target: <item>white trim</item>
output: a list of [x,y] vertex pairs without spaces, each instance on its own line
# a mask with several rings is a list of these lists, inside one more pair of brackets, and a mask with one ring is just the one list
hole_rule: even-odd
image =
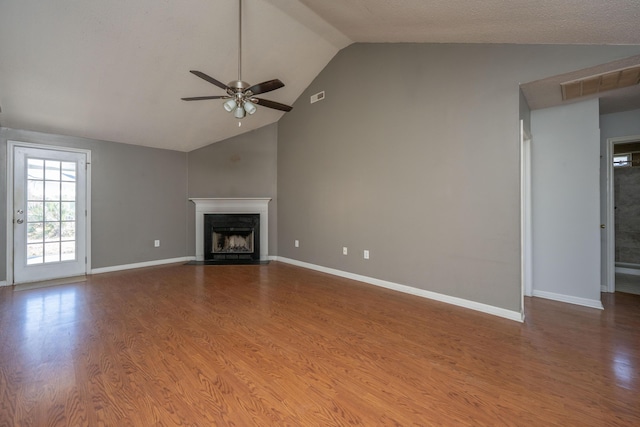
[[6,195],[6,253],[6,280],[7,284],[13,284],[13,223],[13,186],[13,162],[13,148],[10,141],[7,141],[6,164],[7,165],[6,170],[7,174],[6,179],[7,184]]
[[86,179],[85,183],[86,197],[85,203],[86,211],[85,256],[86,254],[85,274],[90,274],[91,268],[91,163],[91,150],[71,147],[64,147],[52,145],[26,142],[13,140],[7,140],[7,151],[6,155],[7,173],[7,178],[6,205],[7,209],[6,240],[6,282],[8,286],[14,283],[13,270],[13,225],[14,211],[13,206],[14,202],[13,191],[14,188],[13,181],[14,157],[13,152],[15,147],[23,147],[47,150],[80,153],[86,156]]
[[629,275],[640,276],[640,269],[635,268],[631,268],[621,267],[616,266],[615,269],[615,273],[625,274]]
[[91,270],[92,259],[91,246],[92,248],[91,239],[92,210],[91,208],[92,192],[91,194],[92,182],[91,178],[92,172],[92,165],[91,150],[83,150],[86,155],[86,175],[85,179],[86,193],[86,198],[85,202],[86,210],[85,226],[86,230],[85,243],[86,243],[85,252],[86,259],[85,268],[85,274],[89,274]]
[[640,141],[640,135],[631,135],[622,137],[608,138],[606,145],[606,215],[605,222],[606,244],[606,269],[607,267],[606,282],[601,287],[607,292],[611,293],[615,292],[615,232],[614,195],[614,178],[613,155],[615,144]]
[[531,296],[533,285],[533,274],[532,224],[531,173],[531,137],[524,127],[524,121],[520,119],[521,147],[521,260],[522,300],[522,309],[524,313],[524,296]]
[[269,257],[273,260],[330,274],[341,277],[366,283],[377,286],[442,302],[477,311],[520,322],[524,322],[524,314],[520,312],[505,309],[464,299],[437,293],[387,281],[382,280],[325,267],[283,257]]
[[0,281],[0,287],[8,286],[10,285],[6,282],[8,281]]
[[603,310],[604,308],[600,300],[596,300],[566,295],[560,294],[545,291],[533,290],[533,296],[556,301],[578,305]]
[[601,288],[606,292],[615,292],[615,236],[614,196],[613,163],[613,143],[611,139],[607,139],[607,143],[605,148],[606,152],[606,204],[604,224],[605,226],[605,266],[606,270],[605,277],[605,283],[601,283]]
[[204,214],[227,213],[248,213],[260,215],[260,260],[265,261],[269,259],[268,236],[268,204],[271,198],[190,198],[189,200],[196,204],[195,221],[195,259],[198,261],[204,261]]
[[167,264],[179,263],[183,262],[187,262],[195,260],[195,257],[181,257],[170,259],[158,260],[136,263],[123,265],[113,266],[93,269],[90,274],[98,274],[133,269],[156,266]]

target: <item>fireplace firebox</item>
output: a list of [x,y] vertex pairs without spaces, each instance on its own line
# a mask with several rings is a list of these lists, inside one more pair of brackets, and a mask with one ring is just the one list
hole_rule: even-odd
[[260,214],[204,214],[204,261],[228,262],[247,261],[260,261]]

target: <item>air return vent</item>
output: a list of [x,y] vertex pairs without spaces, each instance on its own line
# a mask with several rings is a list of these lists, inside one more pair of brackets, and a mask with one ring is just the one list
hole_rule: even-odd
[[636,85],[640,83],[640,66],[635,66],[580,79],[567,82],[561,84],[562,94],[563,100],[569,100],[602,92]]
[[310,103],[312,104],[319,101],[324,99],[325,97],[325,92],[323,91],[320,92],[315,94],[310,97]]

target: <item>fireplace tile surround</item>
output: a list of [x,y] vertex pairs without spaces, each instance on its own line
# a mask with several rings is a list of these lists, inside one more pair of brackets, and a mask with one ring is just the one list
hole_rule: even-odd
[[268,261],[268,203],[272,198],[189,198],[196,205],[195,220],[195,249],[196,261],[204,261],[204,218],[205,214],[243,214],[248,213],[260,215],[260,261]]

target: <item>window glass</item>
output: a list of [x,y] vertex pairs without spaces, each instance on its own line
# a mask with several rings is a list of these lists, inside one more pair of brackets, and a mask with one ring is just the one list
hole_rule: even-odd
[[613,162],[614,167],[626,167],[631,166],[631,162],[632,158],[631,154],[616,154],[618,155],[614,155]]

